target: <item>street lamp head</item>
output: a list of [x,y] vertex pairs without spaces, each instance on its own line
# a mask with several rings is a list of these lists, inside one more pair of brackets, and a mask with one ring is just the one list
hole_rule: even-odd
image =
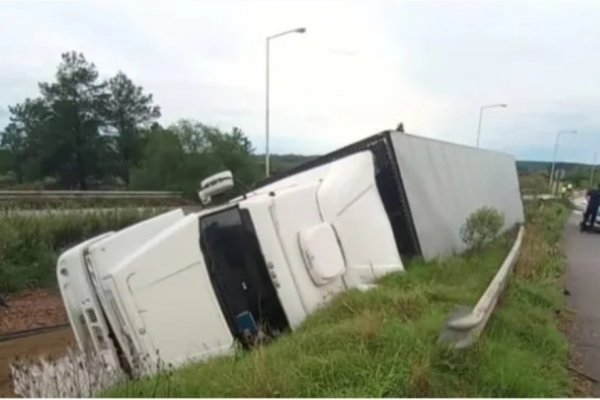
[[507,106],[508,105],[504,103],[500,103],[498,104],[490,104],[481,106],[481,110],[493,108],[506,108]]
[[267,37],[267,41],[283,36],[290,34],[297,33],[301,33],[301,34],[306,32],[306,28],[302,27],[294,29],[293,29],[278,33]]

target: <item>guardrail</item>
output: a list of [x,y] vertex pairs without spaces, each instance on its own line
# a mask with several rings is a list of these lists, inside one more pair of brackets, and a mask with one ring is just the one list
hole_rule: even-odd
[[72,191],[46,190],[35,191],[3,190],[0,193],[0,199],[12,199],[35,198],[179,198],[183,195],[179,192],[155,191],[88,191],[76,190]]
[[521,227],[516,240],[506,258],[489,285],[473,309],[469,310],[465,308],[461,308],[453,313],[447,320],[443,331],[440,336],[440,340],[448,343],[455,348],[459,349],[468,347],[475,342],[484,328],[492,313],[506,285],[513,268],[520,253],[524,232],[524,227]]
[[522,195],[522,200],[551,200],[556,198],[557,196],[550,194],[526,194]]

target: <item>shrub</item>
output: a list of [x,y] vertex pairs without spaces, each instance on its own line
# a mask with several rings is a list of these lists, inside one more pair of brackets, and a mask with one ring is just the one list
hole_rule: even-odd
[[165,208],[138,209],[132,208],[89,211],[76,211],[28,213],[4,213],[0,218],[0,293],[11,292],[34,287],[52,287],[56,284],[55,275],[56,261],[61,252],[73,245],[107,231],[120,229],[163,212]]
[[504,216],[494,208],[488,207],[482,207],[471,214],[461,228],[460,232],[463,243],[471,250],[480,250],[486,244],[490,242],[498,236],[504,224]]
[[94,198],[89,197],[75,198],[58,198],[35,197],[13,198],[0,198],[0,218],[4,218],[5,214],[10,213],[17,214],[25,210],[73,210],[84,209],[117,208],[176,207],[189,205],[191,206],[199,204],[197,198],[187,198],[174,196],[170,197],[126,198],[104,198],[100,197]]

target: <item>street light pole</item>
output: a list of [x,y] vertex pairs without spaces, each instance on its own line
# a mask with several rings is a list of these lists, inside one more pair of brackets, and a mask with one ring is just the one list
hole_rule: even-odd
[[265,147],[265,177],[268,178],[270,174],[270,163],[269,144],[269,99],[270,77],[269,71],[270,61],[270,53],[269,38],[267,38],[266,43],[266,102],[265,125],[266,138]]
[[558,149],[559,139],[561,134],[575,134],[578,132],[575,130],[561,130],[557,132],[556,137],[554,151],[553,160],[551,169],[551,173],[549,183],[549,189],[552,195],[553,191],[554,176],[555,170],[555,166],[557,153]]
[[488,105],[480,107],[479,120],[477,134],[477,147],[479,148],[480,143],[481,127],[482,123],[483,111],[486,109],[499,107],[503,108],[507,108],[507,104],[491,104],[493,105]]
[[266,37],[266,94],[265,129],[266,140],[265,147],[265,176],[268,178],[270,175],[270,160],[269,137],[270,132],[269,131],[269,107],[270,73],[270,40],[289,34],[294,33],[305,33],[306,29],[304,27],[286,31],[270,36]]

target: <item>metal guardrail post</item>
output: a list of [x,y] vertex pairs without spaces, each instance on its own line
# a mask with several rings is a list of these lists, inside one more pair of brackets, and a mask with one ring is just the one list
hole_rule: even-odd
[[453,313],[447,320],[444,328],[440,336],[440,340],[449,343],[453,347],[458,349],[468,347],[475,342],[484,328],[492,313],[507,283],[513,268],[520,253],[524,232],[524,227],[521,227],[516,240],[506,258],[487,288],[475,306],[472,310],[462,307]]

